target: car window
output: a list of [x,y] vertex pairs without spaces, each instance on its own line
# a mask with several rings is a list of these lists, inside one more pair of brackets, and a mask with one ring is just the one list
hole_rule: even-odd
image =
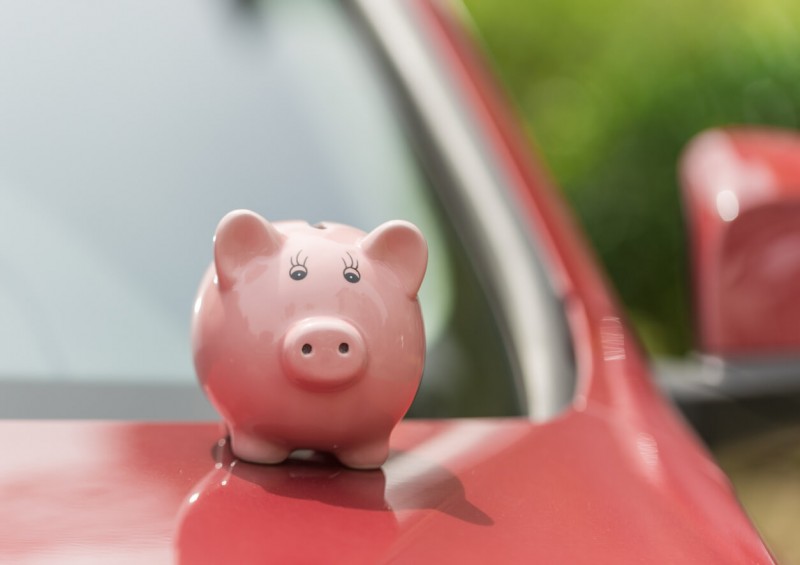
[[429,271],[420,293],[429,350],[423,384],[412,413],[433,416],[514,414],[521,411],[505,346],[471,262],[435,195],[415,144],[381,70],[337,2],[275,0],[261,3],[177,2],[70,3],[69,7],[41,2],[20,3],[0,16],[0,144],[0,314],[0,378],[17,382],[193,383],[194,379],[189,342],[190,313],[197,285],[211,258],[213,230],[221,217],[232,208],[251,208],[271,220],[298,219],[348,223],[367,230],[396,217],[412,221],[424,231],[430,247]]

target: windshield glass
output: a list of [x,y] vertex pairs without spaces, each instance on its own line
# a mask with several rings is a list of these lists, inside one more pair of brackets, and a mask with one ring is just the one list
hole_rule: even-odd
[[[195,384],[189,341],[190,313],[198,283],[211,258],[213,230],[221,217],[232,209],[249,208],[272,220],[297,219],[346,223],[368,231],[384,221],[400,217],[419,225],[429,242],[429,270],[420,293],[428,344],[425,378],[412,413],[424,416],[518,414],[520,405],[500,333],[468,257],[449,226],[379,65],[338,3],[294,0],[262,2],[72,3],[68,6],[23,2],[0,16],[0,142],[0,288],[0,376],[8,383]],[[43,416],[41,407],[16,406],[13,415]]]

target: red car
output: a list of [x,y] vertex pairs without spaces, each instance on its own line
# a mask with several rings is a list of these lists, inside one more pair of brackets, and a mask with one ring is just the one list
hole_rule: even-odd
[[[0,15],[0,163],[4,329],[0,407],[3,431],[4,462],[0,468],[0,560],[5,562],[198,563],[770,563],[774,560],[740,507],[724,474],[654,383],[647,360],[571,214],[534,158],[456,14],[436,0],[322,2],[285,0],[261,3],[135,2],[59,6],[22,3]],[[190,366],[188,328],[193,292],[210,258],[210,237],[218,219],[233,208],[251,208],[271,219],[335,220],[367,229],[396,216],[419,224],[430,243],[430,271],[421,295],[429,352],[423,384],[409,418],[394,431],[390,459],[379,471],[349,471],[322,454],[300,453],[283,466],[259,466],[233,460],[217,417],[203,398]]]

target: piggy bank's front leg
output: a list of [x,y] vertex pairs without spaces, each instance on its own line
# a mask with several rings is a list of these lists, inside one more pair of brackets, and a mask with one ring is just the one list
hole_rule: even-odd
[[385,437],[371,443],[361,444],[351,448],[342,450],[335,453],[340,462],[350,468],[366,470],[379,468],[387,459],[389,454],[389,438]]
[[249,462],[267,464],[276,464],[281,463],[287,459],[291,452],[288,448],[277,443],[263,439],[252,434],[235,429],[231,429],[231,448],[234,455],[238,458]]

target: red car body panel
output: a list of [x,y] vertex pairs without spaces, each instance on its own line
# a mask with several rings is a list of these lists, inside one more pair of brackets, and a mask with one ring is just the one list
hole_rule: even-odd
[[390,458],[380,471],[350,471],[321,456],[307,455],[280,466],[256,466],[232,460],[219,424],[160,424],[85,422],[0,422],[6,460],[0,472],[0,560],[134,562],[178,561],[188,563],[250,562],[304,563],[449,562],[480,563],[771,563],[772,558],[738,504],[724,475],[656,390],[640,348],[569,213],[541,167],[533,159],[500,94],[451,14],[430,0],[413,1],[440,56],[444,57],[491,147],[514,181],[514,197],[544,248],[555,287],[564,298],[578,365],[578,388],[573,406],[553,421],[537,424],[524,419],[486,420],[403,421],[393,433]]
[[703,352],[725,356],[766,356],[778,354],[790,355],[800,353],[800,305],[796,299],[800,266],[800,136],[786,131],[763,129],[711,130],[697,137],[686,150],[681,169],[687,217],[693,244],[693,265],[698,345]]
[[232,460],[218,424],[136,424],[89,422],[6,422],[1,424],[4,453],[14,454],[0,475],[2,493],[0,560],[6,562],[79,561],[136,562],[227,563],[377,563],[382,562],[545,563],[764,563],[771,558],[734,502],[725,478],[708,459],[686,451],[681,435],[660,426],[664,414],[642,419],[636,426],[602,408],[572,411],[556,421],[539,425],[518,419],[495,420],[408,421],[401,424],[392,437],[392,455],[381,471],[346,470],[334,461],[311,456],[279,466],[260,466]]

